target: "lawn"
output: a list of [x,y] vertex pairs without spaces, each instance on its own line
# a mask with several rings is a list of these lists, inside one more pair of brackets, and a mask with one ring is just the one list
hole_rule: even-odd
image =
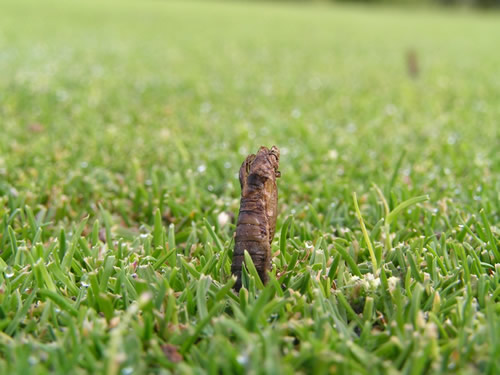
[[[0,374],[291,374],[295,373],[396,374],[495,374],[500,363],[500,14],[342,6],[226,2],[10,1],[0,3]],[[240,191],[237,173],[245,155],[274,144],[281,148],[279,210],[270,283],[263,287],[249,264],[244,288],[235,293],[230,270]]]

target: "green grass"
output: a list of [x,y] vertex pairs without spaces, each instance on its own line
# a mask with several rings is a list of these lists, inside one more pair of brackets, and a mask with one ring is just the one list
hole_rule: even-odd
[[[19,374],[264,373],[272,374],[311,373],[381,374],[496,373],[500,364],[500,15],[339,7],[199,2],[48,2],[2,1],[0,11],[0,374]],[[279,211],[271,280],[264,288],[249,265],[246,287],[236,295],[230,273],[235,220],[224,220],[238,214],[239,186],[236,174],[245,156],[265,144],[282,148]],[[408,76],[405,58],[408,49],[416,50],[421,73],[415,80]]]

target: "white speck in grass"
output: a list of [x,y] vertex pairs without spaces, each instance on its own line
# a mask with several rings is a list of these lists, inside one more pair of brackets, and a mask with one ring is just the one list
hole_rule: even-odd
[[10,266],[6,268],[5,273],[5,277],[10,278],[14,276],[14,273],[11,267]]
[[292,208],[291,213],[293,216],[296,212],[296,210],[294,209],[293,210]]
[[138,301],[140,307],[144,307],[145,306],[152,300],[153,296],[151,292],[145,292],[141,294]]
[[339,232],[341,235],[345,235],[346,233],[350,232],[350,229],[345,227],[341,227],[340,229],[339,227]]
[[372,273],[368,273],[363,276],[364,280],[363,281],[363,287],[367,290],[375,290],[381,285],[381,281],[380,278],[375,278],[373,274]]
[[297,118],[301,117],[301,113],[300,109],[296,108],[294,108],[291,113],[291,115],[292,117],[297,119]]
[[152,184],[152,180],[151,179],[147,179],[146,181],[145,179],[145,185],[147,186],[151,186]]
[[117,134],[118,132],[118,128],[114,125],[109,125],[106,130],[108,134],[113,135]]
[[121,374],[124,375],[129,375],[133,374],[133,368],[131,367],[125,367],[121,370]]
[[148,234],[143,234],[145,233],[139,235],[141,236],[138,236],[142,239],[144,239],[148,238]]
[[245,365],[248,363],[248,356],[246,355],[238,355],[237,357],[237,361],[239,364],[244,366]]
[[271,96],[273,93],[273,85],[270,83],[264,83],[262,86],[262,90],[263,94],[267,96]]
[[480,112],[487,112],[487,107],[484,102],[485,101],[479,101],[477,102],[476,102],[473,108],[477,111]]
[[214,189],[214,187],[212,185],[208,185],[207,188],[208,191],[212,192]]
[[351,122],[347,125],[346,129],[348,133],[354,133],[357,129],[357,128],[356,124]]
[[202,164],[197,167],[197,171],[200,173],[204,173],[206,170],[206,166],[203,164]]
[[205,103],[202,103],[200,108],[200,112],[204,114],[209,113],[211,111],[212,107],[211,103],[207,102],[203,102]]
[[163,139],[168,139],[170,135],[170,133],[169,129],[165,128],[161,129],[160,133],[160,137]]
[[32,366],[37,364],[38,362],[37,358],[33,356],[29,356],[28,361],[29,365],[31,365]]
[[434,340],[437,340],[439,335],[438,334],[438,328],[436,324],[432,322],[429,322],[425,324],[424,331],[424,336]]
[[82,281],[81,284],[82,287],[87,288],[90,286],[88,283]]
[[241,146],[238,151],[240,155],[244,155],[248,154],[248,148],[244,146]]
[[331,149],[328,153],[328,158],[332,160],[336,160],[338,158],[338,154],[337,150],[333,149]]
[[217,218],[218,222],[218,223],[220,227],[223,227],[228,224],[229,220],[230,220],[230,216],[225,212],[220,212]]
[[459,137],[455,134],[453,134],[449,136],[448,135],[447,142],[449,145],[453,145],[457,142],[458,138]]
[[229,169],[231,167],[231,163],[229,162],[225,162],[224,164],[224,168]]
[[86,168],[88,167],[88,163],[84,161],[80,163],[81,168],[85,169]]
[[115,357],[116,362],[119,364],[123,363],[127,358],[125,354],[123,353],[117,353]]
[[356,282],[360,281],[360,278],[358,276],[354,275],[350,278],[350,282],[356,283]]
[[399,279],[396,277],[392,276],[387,279],[389,291],[392,292],[396,289],[397,283],[398,285]]
[[69,99],[69,95],[67,91],[60,89],[61,90],[57,90],[56,93],[57,100],[61,102],[65,102]]

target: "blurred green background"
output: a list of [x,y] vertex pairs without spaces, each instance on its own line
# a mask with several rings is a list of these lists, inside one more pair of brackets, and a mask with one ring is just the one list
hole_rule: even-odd
[[[128,375],[134,373],[248,373],[493,374],[500,365],[500,301],[498,244],[500,215],[500,13],[457,7],[408,7],[329,3],[150,1],[3,1],[0,9],[0,374],[99,373]],[[270,285],[262,289],[253,278],[241,294],[233,293],[229,268],[240,192],[236,171],[246,156],[262,146],[281,147],[278,220]],[[354,193],[368,233],[365,238],[354,202]],[[378,255],[378,267],[374,264],[367,244],[372,244]],[[430,200],[407,206],[415,197],[427,195]],[[399,213],[387,227],[388,210]]]

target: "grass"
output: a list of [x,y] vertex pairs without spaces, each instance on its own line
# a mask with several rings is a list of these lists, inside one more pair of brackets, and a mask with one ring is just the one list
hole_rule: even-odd
[[[429,11],[406,12],[383,8],[303,6],[235,3],[3,1],[0,10],[0,374],[64,374],[217,373],[494,374],[500,366],[500,156],[499,152],[500,28],[499,15]],[[263,287],[249,264],[245,287],[236,295],[230,273],[234,227],[239,201],[238,167],[246,155],[261,146],[275,144],[282,148],[279,211],[271,280]],[[404,56],[410,48],[416,52],[420,73],[415,80],[408,75]]]

